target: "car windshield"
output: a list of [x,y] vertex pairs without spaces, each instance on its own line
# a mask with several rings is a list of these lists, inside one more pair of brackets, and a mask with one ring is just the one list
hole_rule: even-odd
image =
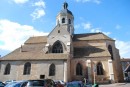
[[30,82],[26,85],[31,86],[44,86],[44,81],[42,80],[31,80],[33,81],[28,81]]

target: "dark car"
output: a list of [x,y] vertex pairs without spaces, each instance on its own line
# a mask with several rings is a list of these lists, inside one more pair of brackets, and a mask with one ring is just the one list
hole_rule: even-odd
[[24,82],[21,86],[22,87],[55,87],[54,81],[50,79],[46,79],[42,80],[28,80]]
[[6,85],[4,83],[0,81],[0,87],[4,87]]
[[68,87],[85,87],[83,86],[81,81],[71,81],[73,82],[69,82],[65,85]]

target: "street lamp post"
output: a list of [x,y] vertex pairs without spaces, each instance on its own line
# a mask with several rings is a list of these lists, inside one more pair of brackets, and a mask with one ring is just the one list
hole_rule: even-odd
[[92,64],[94,64],[93,68],[94,80],[94,85],[96,82],[96,77],[95,79],[96,75],[96,67],[95,63]]

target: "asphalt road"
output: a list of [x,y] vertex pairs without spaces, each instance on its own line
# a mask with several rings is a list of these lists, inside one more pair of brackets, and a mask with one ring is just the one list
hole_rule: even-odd
[[99,87],[130,87],[130,83],[117,83],[113,84],[109,84],[99,85]]

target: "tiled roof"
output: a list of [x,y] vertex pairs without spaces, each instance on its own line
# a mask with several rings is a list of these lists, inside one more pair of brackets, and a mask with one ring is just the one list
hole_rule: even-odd
[[73,41],[79,41],[82,40],[80,41],[85,40],[110,40],[114,41],[114,40],[102,33],[88,33],[86,34],[74,34]]
[[75,47],[74,50],[74,57],[110,57],[111,56],[109,52],[105,46],[89,46],[85,47]]
[[25,40],[25,44],[33,44],[38,43],[36,44],[40,43],[44,43],[47,42],[47,36],[38,36],[34,37],[30,37],[26,42]]
[[66,54],[62,54],[60,53],[58,54],[59,53],[55,54],[54,53],[52,54],[53,53],[47,54],[46,54],[41,50],[37,52],[32,52],[34,51],[30,52],[31,51],[27,52],[20,52],[20,48],[17,49],[9,54],[0,59],[1,61],[4,60],[47,60],[60,59],[67,59],[68,57],[68,55]]
[[37,52],[43,50],[44,46],[45,48],[46,43],[42,44],[28,44],[22,45],[20,50],[23,52]]
[[[43,50],[47,42],[47,37],[45,36],[39,36],[35,37],[31,37],[26,41],[25,41],[24,45],[17,49],[13,51],[7,55],[1,58],[0,60],[39,60],[56,59],[66,59],[68,58],[68,54],[60,53],[56,54],[52,53],[48,53],[46,54]],[[79,47],[74,47],[74,57],[102,57],[107,56],[107,57],[109,56],[110,58],[110,54],[105,46],[86,46],[88,47],[83,47],[77,48]],[[73,41],[88,40],[101,40],[99,39],[107,40],[105,39],[110,40],[114,40],[101,33],[93,33],[89,34],[75,34],[73,40]]]

